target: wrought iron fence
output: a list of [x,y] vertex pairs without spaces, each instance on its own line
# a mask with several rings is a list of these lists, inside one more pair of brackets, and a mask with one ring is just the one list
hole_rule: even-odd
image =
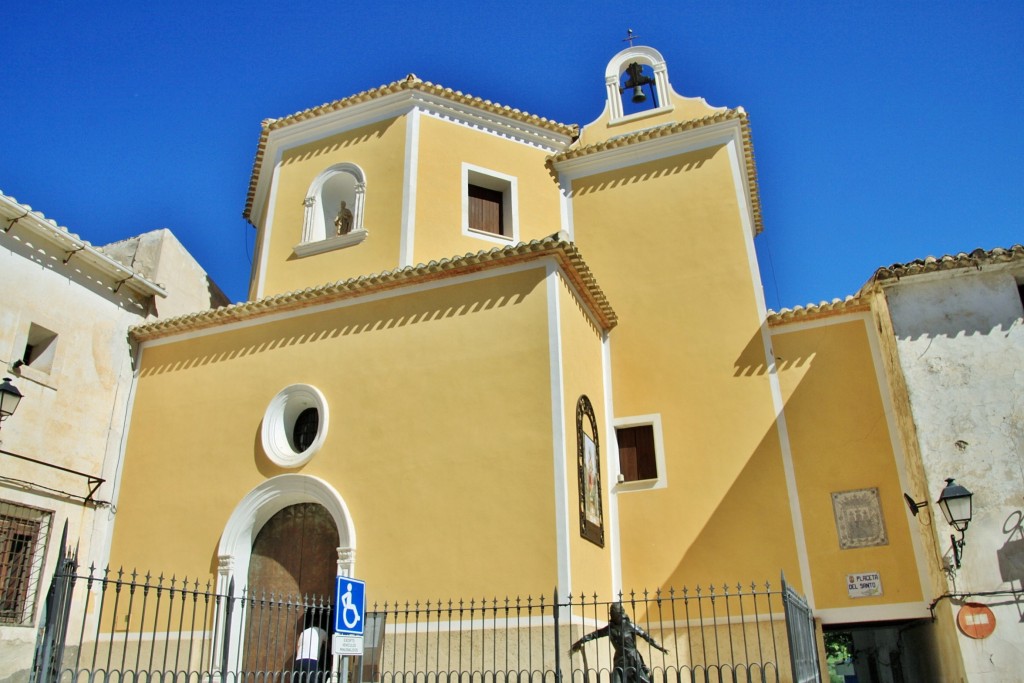
[[[517,597],[374,604],[368,611],[363,657],[328,657],[320,662],[320,678],[350,683],[566,683],[646,683],[736,681],[771,683],[807,680],[817,660],[798,677],[789,653],[805,656],[816,647],[809,610],[790,617],[802,619],[800,630],[787,629],[788,589],[765,583],[623,594],[611,602],[596,595]],[[39,635],[33,683],[128,681],[255,683],[300,683],[292,665],[303,618],[330,624],[329,600],[314,596],[290,597],[261,592],[215,591],[210,582],[94,569],[78,574],[71,557],[58,569],[48,600],[52,614]],[[622,618],[610,615],[616,602],[622,606]]]

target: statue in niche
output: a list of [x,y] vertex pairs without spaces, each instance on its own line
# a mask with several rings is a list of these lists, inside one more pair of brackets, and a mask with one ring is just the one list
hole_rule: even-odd
[[348,209],[345,201],[341,201],[339,210],[334,221],[337,235],[345,235],[350,233],[353,228],[353,213]]
[[584,636],[575,642],[570,649],[571,653],[582,652],[584,643],[603,637],[609,637],[613,651],[613,660],[612,683],[651,683],[652,679],[651,672],[637,649],[636,639],[638,635],[656,649],[664,653],[668,652],[640,627],[633,624],[626,613],[621,602],[615,602],[609,608],[609,624]]

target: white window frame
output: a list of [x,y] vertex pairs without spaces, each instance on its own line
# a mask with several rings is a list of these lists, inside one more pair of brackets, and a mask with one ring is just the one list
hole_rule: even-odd
[[[295,384],[284,388],[271,400],[265,412],[261,429],[261,439],[264,451],[270,460],[281,467],[294,468],[306,464],[322,447],[327,435],[329,423],[329,413],[327,403],[322,392],[315,387],[305,384]],[[317,434],[312,443],[303,451],[297,451],[292,444],[292,433],[299,414],[307,408],[316,408],[319,420]]]
[[[667,476],[665,464],[665,455],[661,416],[657,414],[647,414],[613,419],[613,425],[616,435],[613,445],[615,454],[614,462],[616,466],[616,483],[613,488],[615,493],[667,488]],[[622,474],[618,471],[619,457],[617,433],[619,428],[639,427],[640,426],[651,426],[653,432],[657,473],[657,478],[635,481],[623,481]]]
[[[364,224],[364,216],[366,177],[362,169],[356,164],[345,162],[330,167],[322,172],[312,183],[303,202],[304,206],[304,216],[301,242],[292,248],[298,258],[356,245],[364,241],[368,234]],[[352,177],[354,186],[353,206],[349,207],[353,214],[353,228],[347,235],[333,235],[333,227],[327,225],[323,195],[325,186],[333,178],[344,173]]]
[[[461,174],[462,212],[461,224],[462,235],[504,245],[519,243],[518,186],[517,177],[463,162]],[[507,235],[499,235],[469,227],[469,202],[468,189],[470,184],[501,192],[503,196],[502,204],[503,222]]]

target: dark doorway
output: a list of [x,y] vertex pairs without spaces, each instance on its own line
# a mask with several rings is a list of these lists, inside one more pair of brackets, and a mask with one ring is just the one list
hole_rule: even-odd
[[831,681],[838,683],[908,683],[912,681],[939,680],[934,639],[934,626],[930,620],[908,620],[910,621],[876,622],[824,626],[824,641]]
[[248,575],[248,594],[243,668],[250,672],[290,671],[295,658],[296,638],[302,627],[303,617],[308,610],[324,611],[323,625],[327,625],[326,613],[331,601],[337,569],[337,553],[339,535],[334,521],[323,506],[311,502],[287,507],[275,514],[260,530],[253,544]]

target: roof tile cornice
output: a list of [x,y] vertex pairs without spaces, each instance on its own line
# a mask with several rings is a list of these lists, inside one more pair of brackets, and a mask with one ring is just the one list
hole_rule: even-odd
[[415,285],[470,274],[484,270],[551,257],[555,258],[568,279],[585,302],[603,329],[608,331],[617,324],[617,318],[606,297],[576,247],[560,234],[548,238],[442,260],[341,281],[246,302],[135,326],[129,330],[136,341],[149,341],[177,334],[200,331],[231,323],[240,322]]
[[576,136],[579,127],[575,124],[564,124],[520,110],[444,87],[418,78],[413,74],[409,74],[406,78],[308,109],[277,119],[268,119],[263,122],[264,128],[268,132],[308,119],[400,92],[412,90],[431,94],[461,104],[471,106],[494,114],[498,114],[566,136]]
[[871,294],[879,287],[895,284],[904,278],[965,269],[977,269],[1014,263],[1024,263],[1024,246],[1018,244],[1007,248],[995,248],[991,250],[976,249],[970,252],[961,252],[953,255],[933,256],[879,268],[855,295],[820,303],[768,312],[768,324],[774,325],[809,319],[815,319],[837,314],[868,310]]
[[805,306],[797,306],[792,309],[784,308],[779,311],[768,311],[767,320],[768,324],[772,326],[812,319],[818,319],[831,316],[863,311],[869,308],[868,302],[859,295],[848,296],[844,299],[836,298],[829,302],[823,301],[817,304],[809,304]]
[[592,155],[688,132],[731,121],[739,121],[743,146],[744,164],[750,190],[751,207],[754,223],[755,235],[763,231],[763,225],[757,180],[757,174],[748,115],[741,107],[722,111],[701,118],[667,124],[611,138],[607,140],[569,149],[549,157],[548,161],[551,166]]
[[[153,282],[130,267],[111,257],[100,248],[95,246],[28,205],[18,202],[15,198],[0,192],[0,220],[7,221],[2,229],[4,233],[22,229],[43,238],[67,254],[63,263],[66,267],[72,258],[84,260],[117,283],[112,291],[116,293],[119,286],[123,285],[145,297],[155,296],[166,297],[167,293],[163,286]],[[73,264],[69,269],[76,270]]]
[[420,79],[413,74],[409,74],[406,78],[308,109],[281,118],[264,120],[255,158],[243,217],[249,219],[256,193],[257,180],[265,155],[269,137],[272,132],[288,126],[403,92],[417,92],[435,96],[456,104],[474,108],[487,113],[508,118],[523,124],[534,126],[558,135],[574,138],[578,136],[579,128],[577,124],[564,124],[523,111]]
[[905,277],[966,268],[975,268],[980,269],[984,266],[1003,264],[1024,260],[1024,246],[1018,244],[1007,248],[997,248],[990,250],[976,249],[968,253],[964,252],[938,257],[930,256],[905,263],[898,263],[885,267],[878,268],[862,290],[877,283],[882,284]]

